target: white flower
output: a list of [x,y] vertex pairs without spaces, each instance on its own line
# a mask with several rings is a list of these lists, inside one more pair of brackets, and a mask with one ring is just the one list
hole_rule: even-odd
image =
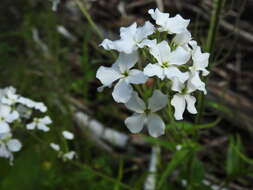
[[7,88],[6,91],[5,95],[2,97],[1,102],[4,104],[9,105],[13,105],[17,103],[19,96],[15,93],[15,89],[11,88]]
[[69,140],[73,140],[74,138],[74,134],[68,131],[63,131],[62,134],[63,135],[65,139]]
[[145,22],[144,26],[141,27],[137,27],[137,24],[135,23],[127,27],[121,27],[120,30],[120,35],[121,39],[114,41],[113,41],[106,39],[100,44],[104,49],[109,50],[115,50],[129,54],[138,49],[140,43],[150,35],[153,34],[154,30],[154,26],[149,22]]
[[68,152],[64,154],[63,155],[62,157],[64,161],[67,160],[71,160],[76,156],[76,152],[75,151],[71,151],[69,152]]
[[154,9],[150,9],[148,12],[151,16],[156,22],[156,24],[160,26],[161,27],[157,29],[161,32],[167,31],[170,34],[178,34],[183,32],[186,31],[187,27],[189,24],[190,20],[188,18],[187,20],[182,18],[180,15],[176,15],[175,17],[168,17],[170,16],[169,13],[163,13],[159,11],[160,10],[156,8],[154,11]]
[[192,43],[193,48],[192,52],[192,56],[193,64],[189,69],[190,71],[190,75],[188,83],[194,88],[204,92],[206,94],[205,84],[200,78],[200,74],[204,75],[202,76],[207,76],[209,73],[209,71],[205,68],[208,67],[209,59],[209,53],[202,53],[200,47],[195,44],[197,43]]
[[49,131],[50,129],[47,125],[51,124],[52,123],[52,119],[51,121],[50,117],[46,116],[42,118],[34,118],[32,123],[27,124],[26,128],[29,130],[34,130],[36,128],[45,132]]
[[14,158],[12,153],[15,152],[19,152],[22,147],[22,145],[20,141],[16,139],[12,139],[12,137],[11,133],[8,133],[0,135],[0,157],[2,157],[6,158],[10,160],[10,164],[12,164],[13,158]]
[[143,100],[139,98],[138,94],[134,91],[130,100],[125,104],[127,108],[135,112],[132,116],[128,117],[125,121],[125,123],[128,129],[133,133],[138,133],[143,129],[144,125],[147,125],[149,134],[154,137],[157,137],[164,134],[165,126],[165,125],[162,119],[155,113],[163,108],[167,105],[168,97],[168,96],[163,94],[160,90],[155,90],[152,95],[148,100],[148,105],[145,105],[145,104]]
[[54,143],[50,143],[50,147],[54,150],[56,151],[60,151],[60,146],[59,145]]
[[176,67],[185,64],[190,58],[190,54],[185,50],[181,47],[175,48],[177,49],[173,51],[172,52],[170,47],[166,41],[163,41],[158,44],[157,45],[156,40],[151,40],[153,41],[145,41],[146,45],[150,47],[150,52],[156,59],[158,63],[154,64],[148,64],[144,69],[144,74],[151,77],[152,76],[158,76],[162,81],[165,77],[165,76],[169,79],[173,81],[175,79],[173,78],[178,78],[181,82],[185,82],[188,79],[189,75],[188,73],[183,73]]
[[11,123],[19,118],[19,115],[17,111],[12,111],[10,106],[6,105],[0,104],[0,134],[2,133],[6,133],[10,131],[9,123]]
[[186,87],[186,85],[177,80],[175,80],[172,87],[172,90],[179,92],[174,95],[171,101],[171,104],[174,108],[175,109],[174,116],[176,120],[182,120],[183,118],[183,114],[185,110],[187,103],[187,109],[190,113],[195,114],[197,113],[197,111],[195,107],[196,98],[189,93],[192,93],[195,89],[190,87],[189,82]]
[[193,62],[193,66],[192,66],[189,68],[191,72],[195,72],[202,71],[202,75],[205,76],[207,76],[209,73],[209,71],[205,69],[208,67],[209,62],[209,58],[210,54],[208,53],[203,53],[202,54],[201,49],[198,45],[197,48],[196,46],[194,50],[193,48],[192,58]]
[[43,113],[47,111],[47,108],[44,103],[40,102],[36,102],[28,98],[22,97],[21,96],[18,100],[18,102],[28,107],[29,108],[33,108],[42,112],[43,112]]
[[115,101],[124,103],[128,101],[130,99],[133,89],[131,85],[129,84],[142,84],[146,82],[147,78],[140,70],[135,69],[131,69],[136,63],[138,59],[138,55],[136,51],[131,54],[120,53],[120,54],[114,65],[111,67],[107,67],[101,66],[98,70],[96,74],[96,77],[100,80],[103,85],[102,87],[109,86],[111,86],[113,82],[114,82],[118,80],[120,81],[115,85],[112,95]]

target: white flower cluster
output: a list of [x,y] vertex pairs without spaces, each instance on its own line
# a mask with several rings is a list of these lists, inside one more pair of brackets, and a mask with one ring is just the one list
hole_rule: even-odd
[[47,111],[47,107],[43,103],[34,101],[16,94],[16,89],[12,87],[8,87],[0,90],[0,156],[10,160],[11,164],[14,158],[12,152],[18,152],[22,147],[21,142],[17,139],[13,138],[13,134],[15,127],[19,126],[26,125],[26,129],[31,130],[36,128],[43,131],[49,131],[48,125],[52,123],[51,119],[47,115],[42,118],[32,118],[33,111],[36,111],[44,113]]
[[[101,66],[97,72],[96,77],[101,81],[102,86],[97,89],[101,91],[106,87],[110,87],[117,81],[112,93],[113,98],[117,102],[125,104],[127,108],[135,112],[132,116],[126,119],[125,123],[131,132],[136,133],[140,132],[145,124],[147,125],[149,133],[152,137],[157,137],[164,134],[165,125],[162,119],[155,113],[166,107],[170,98],[170,103],[174,108],[174,116],[177,121],[183,119],[183,114],[186,108],[190,113],[194,114],[198,113],[195,107],[196,98],[192,95],[196,90],[203,91],[206,95],[205,83],[201,80],[201,76],[206,76],[210,73],[206,69],[208,65],[209,53],[202,53],[201,49],[192,38],[191,33],[187,30],[190,20],[184,19],[179,15],[172,17],[167,13],[162,13],[157,9],[148,11],[157,26],[157,28],[147,20],[143,26],[139,27],[134,23],[128,27],[124,27],[120,28],[120,39],[115,41],[105,39],[100,45],[107,50],[115,50],[119,52],[119,56],[115,63],[110,67]],[[138,86],[146,83],[149,77],[156,77],[155,83],[161,84],[152,86],[153,93],[151,97],[142,100],[135,91]],[[147,84],[144,89],[147,89]]]
[[[76,152],[74,151],[69,151],[65,153],[65,152],[61,150],[60,145],[55,143],[50,143],[50,147],[58,153],[58,157],[61,158],[62,158],[63,161],[71,160],[76,156]],[[63,131],[62,134],[65,139],[69,140],[73,140],[74,138],[74,134],[68,131]]]

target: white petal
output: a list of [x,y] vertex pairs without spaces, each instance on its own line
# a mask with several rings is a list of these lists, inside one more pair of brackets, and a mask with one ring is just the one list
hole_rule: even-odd
[[177,34],[176,35],[173,39],[173,41],[176,45],[181,46],[188,43],[191,39],[191,33],[187,30],[181,33]]
[[164,62],[168,62],[169,60],[169,55],[171,51],[170,47],[166,41],[163,41],[157,44],[154,44],[152,43],[150,48],[150,52],[157,60],[159,64],[162,64]]
[[121,27],[120,30],[120,35],[122,39],[125,39],[130,40],[128,39],[133,39],[136,34],[137,30],[137,24],[135,21],[134,23],[127,27]]
[[160,110],[166,106],[168,101],[168,96],[164,94],[159,90],[154,90],[153,94],[148,100],[148,108],[152,111],[150,112],[155,112]]
[[182,72],[177,68],[173,66],[171,66],[169,67],[165,69],[164,68],[164,72],[167,78],[173,81],[175,79],[173,78],[178,78],[181,83],[184,83],[189,77],[189,73],[187,72]]
[[4,118],[4,119],[9,115],[11,111],[11,107],[6,105],[0,104],[0,116]]
[[123,52],[128,54],[133,52],[133,51],[137,49],[136,42],[132,39],[122,39],[114,41],[113,41],[106,39],[100,44],[104,49],[109,50],[117,50],[119,52]]
[[194,96],[188,95],[186,93],[185,98],[187,104],[187,108],[188,112],[193,113],[191,114],[196,114],[197,112],[197,111],[195,107],[196,98]]
[[148,12],[151,16],[156,22],[156,24],[161,26],[165,25],[169,17],[169,13],[164,13],[160,12],[158,8],[156,8],[154,12],[154,9],[150,9]]
[[129,130],[133,133],[139,133],[143,128],[145,120],[145,114],[133,114],[133,115],[127,118],[126,117],[125,124]]
[[21,149],[22,145],[19,140],[16,139],[12,139],[8,141],[7,144],[8,149],[12,152],[17,152]]
[[121,76],[121,74],[114,69],[113,69],[110,67],[108,67],[100,66],[98,70],[97,69],[96,78],[98,78],[100,80],[103,85],[107,86],[111,85],[114,81],[118,80]]
[[186,104],[184,95],[179,94],[175,94],[172,99],[171,102],[171,104],[174,108],[175,109],[174,116],[176,120],[182,120],[183,118],[183,112],[184,114]]
[[119,67],[121,72],[124,73],[126,71],[127,71],[135,65],[138,59],[138,53],[139,52],[135,51],[134,52],[130,54],[120,53],[118,58],[115,63],[116,65],[117,63]]
[[146,39],[144,40],[140,43],[137,45],[141,48],[143,48],[145,46],[150,47],[148,48],[154,47],[157,43],[156,39],[152,40]]
[[135,84],[143,84],[147,81],[148,77],[145,75],[144,74],[142,71],[136,69],[132,69],[131,71],[130,69],[129,76],[125,79],[127,79],[128,83]]
[[210,54],[208,53],[203,53],[201,52],[201,48],[198,46],[197,46],[194,52],[192,57],[193,61],[193,65],[190,69],[194,72],[195,71],[203,71],[203,76],[205,76],[209,74],[209,72],[210,71],[206,70],[206,66],[207,68],[209,63],[209,58]]
[[169,59],[168,57],[169,64],[177,65],[181,65],[187,63],[189,61],[190,57],[190,53],[185,50],[181,47],[178,47],[177,49],[173,51],[169,54]]
[[64,154],[63,157],[64,161],[66,158],[68,160],[72,160],[76,155],[77,154],[73,151],[71,151],[69,152]]
[[113,97],[116,102],[122,103],[126,103],[131,97],[131,96],[133,89],[131,85],[127,83],[126,82],[124,79],[121,79],[115,86],[113,91],[112,94]]
[[26,127],[28,130],[32,130],[35,129],[36,125],[33,121],[32,123],[27,124]]
[[198,72],[195,72],[194,74],[193,72],[189,80],[188,81],[187,88],[189,93],[194,91],[197,90],[203,91],[205,95],[207,93],[205,87],[205,83],[202,81],[201,80]]
[[138,113],[144,113],[144,111],[146,108],[146,106],[143,100],[139,97],[137,92],[133,91],[132,96],[129,100],[125,105],[128,109]]
[[135,40],[139,43],[145,39],[150,35],[154,33],[155,27],[148,21],[146,21],[144,25],[142,27],[138,27],[137,30]]
[[7,116],[5,117],[7,118],[5,118],[7,122],[11,123],[19,118],[19,113],[16,111],[14,111]]
[[74,134],[68,131],[63,131],[62,134],[63,135],[65,139],[69,140],[73,140],[74,138]]
[[164,134],[165,130],[165,125],[162,119],[156,114],[149,114],[147,120],[148,131],[151,136],[154,137],[158,137]]
[[38,129],[44,131],[44,132],[48,132],[50,129],[50,128],[43,124],[39,123],[37,126]]
[[50,146],[53,150],[58,151],[60,150],[60,146],[59,145],[54,143],[50,143]]
[[46,116],[42,118],[41,117],[40,122],[46,125],[53,123],[52,122],[51,118],[48,116]]
[[148,64],[144,69],[144,74],[150,77],[155,76],[156,76],[163,80],[165,76],[164,77],[164,72],[162,67],[158,64]]
[[185,86],[184,83],[180,82],[180,80],[176,77],[174,78],[173,79],[172,85],[171,89],[174,91],[178,92],[182,92],[182,90],[183,90]]
[[166,23],[166,27],[165,27],[169,33],[174,33],[176,34],[184,32],[189,24],[190,20],[188,18],[187,20],[182,18],[180,15],[176,15],[175,17],[172,17],[168,19]]
[[6,133],[10,132],[10,128],[8,124],[9,123],[7,123],[3,121],[1,121],[0,124],[0,134],[5,133]]

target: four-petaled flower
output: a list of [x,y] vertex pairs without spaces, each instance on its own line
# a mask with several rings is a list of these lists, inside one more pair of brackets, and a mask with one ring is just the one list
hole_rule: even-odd
[[136,92],[133,92],[133,94],[130,100],[125,104],[127,108],[135,112],[132,116],[128,117],[125,121],[125,123],[128,129],[133,133],[137,133],[141,131],[143,129],[144,125],[147,125],[148,131],[151,136],[156,137],[160,136],[164,134],[165,126],[164,122],[163,121],[158,114],[154,113],[160,110],[166,106],[168,101],[168,96],[163,94],[160,90],[155,90],[153,94],[148,100],[148,104],[147,106],[141,98],[140,98]]
[[185,82],[188,79],[189,75],[187,72],[182,72],[176,67],[185,64],[190,58],[190,54],[185,50],[181,47],[175,48],[177,49],[173,51],[172,52],[170,47],[166,41],[163,41],[157,44],[156,40],[151,40],[153,41],[148,41],[144,42],[150,49],[150,53],[156,58],[157,62],[156,64],[148,64],[144,69],[144,73],[148,76],[156,76],[163,80],[166,77],[172,81],[176,78],[178,78],[181,82]]
[[47,125],[51,124],[52,123],[52,119],[51,121],[50,117],[46,116],[42,118],[34,118],[33,121],[34,122],[32,122],[28,124],[27,124],[26,128],[29,130],[34,130],[36,128],[39,130],[41,130],[45,132],[49,131],[50,129]]
[[185,86],[185,84],[180,82],[179,80],[175,80],[172,86],[172,90],[178,92],[173,97],[171,101],[171,104],[174,108],[175,109],[174,116],[176,120],[182,120],[183,118],[183,114],[185,110],[187,103],[187,109],[189,113],[196,114],[197,112],[197,111],[195,107],[196,98],[190,94],[195,90],[189,83],[189,81]]
[[142,84],[146,82],[147,78],[148,77],[144,75],[142,71],[135,69],[131,69],[136,63],[138,59],[138,55],[136,51],[132,52],[134,53],[129,54],[121,53],[115,63],[112,67],[107,67],[101,66],[98,70],[96,76],[101,82],[103,84],[102,88],[106,86],[111,86],[113,82],[119,80],[117,84],[116,84],[112,93],[112,95],[115,101],[118,102],[126,103],[130,98],[133,91],[133,87],[129,84]]

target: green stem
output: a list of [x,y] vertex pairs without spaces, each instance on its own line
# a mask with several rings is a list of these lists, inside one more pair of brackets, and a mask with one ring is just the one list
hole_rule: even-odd
[[[211,53],[210,54],[212,55],[213,50],[215,43],[216,38],[219,24],[220,19],[221,11],[225,2],[225,0],[214,0],[213,3],[213,9],[208,32],[208,36],[207,40],[206,51]],[[203,92],[199,92],[198,95],[198,104],[197,106],[198,112],[197,116],[195,120],[195,123],[201,123],[203,115],[205,102],[205,98]],[[205,78],[204,77],[203,82],[207,82],[207,78]]]
[[83,163],[81,164],[73,161],[69,161],[69,162],[78,167],[82,169],[87,170],[95,175],[100,177],[115,184],[117,184],[123,188],[127,189],[132,190],[132,189],[133,188],[128,185],[122,183],[118,181],[118,180],[104,174],[100,172],[96,171],[87,165],[83,164]]
[[83,14],[86,18],[89,23],[94,30],[101,39],[101,40],[103,39],[103,35],[95,23],[92,19],[87,10],[83,4],[80,0],[74,0],[80,9]]

